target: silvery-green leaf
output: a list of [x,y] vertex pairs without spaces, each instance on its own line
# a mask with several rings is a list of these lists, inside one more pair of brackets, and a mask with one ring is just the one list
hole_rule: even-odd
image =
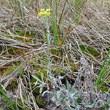
[[89,105],[84,106],[86,107],[92,108],[96,105],[93,104]]
[[41,78],[44,83],[44,77],[42,73],[41,74]]
[[57,97],[59,100],[60,96],[60,91],[57,91]]
[[41,86],[40,89],[40,93],[42,93],[43,88]]
[[37,80],[37,81],[42,82],[37,76],[33,75],[31,76]]

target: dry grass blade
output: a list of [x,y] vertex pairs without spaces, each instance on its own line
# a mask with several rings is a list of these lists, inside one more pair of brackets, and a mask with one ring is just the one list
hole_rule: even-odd
[[[110,109],[110,97],[109,80],[110,76],[109,71],[110,62],[109,55],[106,59],[106,56],[110,47],[110,0],[43,0],[1,0],[0,5],[0,83],[3,87],[4,92],[2,91],[5,97],[5,99],[7,98],[5,93],[6,92],[8,96],[15,100],[14,108],[16,106],[17,110],[23,109],[24,110],[36,110],[40,109],[55,110],[64,110],[69,109],[73,110],[96,109]],[[5,109],[10,108],[3,104],[4,97],[0,96],[0,106]],[[48,15],[46,9],[50,9],[50,13],[48,17],[44,16],[39,16],[38,14],[42,9],[44,15]],[[100,86],[99,91],[95,91],[95,85]],[[103,82],[101,85],[100,81]]]

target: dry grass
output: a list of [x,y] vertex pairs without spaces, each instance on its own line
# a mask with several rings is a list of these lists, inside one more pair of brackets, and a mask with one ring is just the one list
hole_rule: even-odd
[[[49,17],[50,27],[51,47],[49,48],[50,52],[49,54],[51,59],[51,66],[52,72],[51,76],[45,75],[48,71],[48,63],[46,54],[46,50],[48,50],[47,44],[44,38],[46,35],[46,29],[41,17],[39,17],[37,13],[43,8],[45,7],[43,0],[34,0],[29,2],[29,4],[24,3],[23,8],[20,4],[20,0],[10,1],[5,0],[0,2],[0,64],[0,83],[2,86],[8,97],[10,97],[16,101],[17,109],[19,110],[21,106],[22,110],[38,110],[43,105],[39,105],[38,102],[36,104],[36,97],[41,93],[35,93],[34,90],[38,87],[33,84],[32,79],[32,75],[43,73],[44,82],[41,81],[40,88],[43,88],[44,93],[47,89],[47,93],[50,91],[54,98],[55,98],[58,91],[64,95],[65,100],[61,97],[59,103],[57,99],[54,103],[50,100],[52,96],[48,94],[48,95],[42,98],[47,98],[45,107],[42,108],[46,108],[49,110],[53,109],[56,110],[58,109],[61,110],[69,106],[65,105],[66,96],[68,97],[68,101],[74,106],[72,106],[75,110],[81,110],[92,109],[96,110],[96,106],[100,105],[105,110],[109,109],[110,104],[105,103],[110,99],[110,78],[109,81],[105,83],[107,91],[102,94],[102,92],[94,90],[95,83],[97,78],[103,62],[108,51],[110,47],[110,2],[107,0],[100,0],[96,1],[90,0],[86,0],[83,5],[80,9],[81,11],[79,20],[79,24],[75,24],[75,10],[74,1],[65,2],[65,0],[58,0],[57,22],[58,26],[58,36],[60,39],[60,44],[54,45],[53,41],[54,37],[53,29],[53,25],[54,20],[52,15]],[[67,79],[73,88],[74,85],[74,90],[78,95],[79,93],[82,100],[81,104],[77,103],[71,102],[69,98],[71,98],[71,93],[68,89],[68,92],[65,92],[66,83]],[[49,0],[45,8],[49,8],[54,12],[51,14],[56,14],[55,11],[55,5],[54,0]],[[2,96],[0,96],[0,107],[8,110],[7,106],[3,104],[4,100]],[[7,88],[14,80],[18,84],[7,91]],[[24,77],[24,80],[19,71],[20,70]],[[13,67],[14,63],[17,67]],[[56,108],[60,106],[62,104],[61,108]],[[78,105],[82,106],[78,109]],[[19,1],[16,4],[15,1]],[[107,67],[110,68],[110,66]],[[110,75],[107,76],[110,77]]]

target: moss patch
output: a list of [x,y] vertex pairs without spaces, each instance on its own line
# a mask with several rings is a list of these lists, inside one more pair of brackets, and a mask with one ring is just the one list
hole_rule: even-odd
[[36,102],[39,107],[45,107],[46,103],[41,97],[39,94],[36,99]]
[[17,81],[12,81],[6,88],[6,90],[11,90],[17,87]]
[[102,93],[104,93],[108,91],[107,87],[101,87],[100,89]]
[[80,45],[80,50],[81,48],[82,52],[86,52],[94,56],[95,57],[96,55],[96,57],[100,55],[100,54],[95,48],[88,46]]

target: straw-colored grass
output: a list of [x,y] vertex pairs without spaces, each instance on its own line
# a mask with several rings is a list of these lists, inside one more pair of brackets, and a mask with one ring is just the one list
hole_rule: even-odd
[[[0,86],[0,93],[1,91],[0,100],[0,107],[8,110],[8,108],[20,110],[33,110],[31,109],[37,110],[43,108],[48,110],[52,109],[57,110],[77,110],[92,109],[94,110],[99,108],[102,109],[109,110],[110,106],[110,72],[109,74],[110,66],[109,62],[110,36],[110,0],[1,0],[0,3]],[[41,9],[50,9],[51,16],[46,17],[38,15]],[[16,101],[11,101],[11,98],[15,100]],[[5,105],[9,103],[9,106]]]

